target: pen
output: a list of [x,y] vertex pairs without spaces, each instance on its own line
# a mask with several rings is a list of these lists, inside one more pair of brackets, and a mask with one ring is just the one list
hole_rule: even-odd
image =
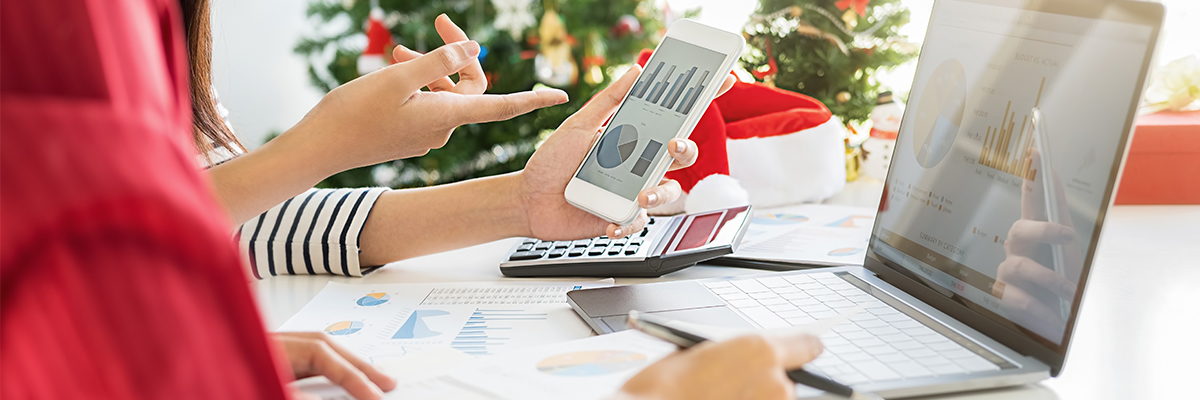
[[[698,333],[675,327],[669,325],[672,320],[632,310],[627,315],[627,324],[632,328],[677,345],[681,348],[689,348],[710,339]],[[879,396],[869,393],[856,391],[850,387],[827,378],[812,373],[803,369],[796,369],[785,373],[793,382],[807,386],[830,393],[857,400],[883,400]]]

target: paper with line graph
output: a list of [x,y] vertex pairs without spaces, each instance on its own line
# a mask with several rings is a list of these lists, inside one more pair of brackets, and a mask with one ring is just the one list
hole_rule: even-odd
[[574,312],[566,302],[565,292],[576,289],[609,286],[614,282],[608,280],[587,282],[506,282],[425,284],[347,284],[331,282],[299,312],[282,325],[279,331],[323,331],[339,343],[373,363],[433,348],[451,348],[473,356],[486,356],[504,350],[571,340],[591,336],[591,330]]

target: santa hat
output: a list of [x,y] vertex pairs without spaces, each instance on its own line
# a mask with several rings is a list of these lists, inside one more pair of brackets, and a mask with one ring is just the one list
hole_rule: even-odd
[[[656,214],[668,214],[682,212],[697,212],[748,204],[765,207],[821,200],[839,192],[845,185],[844,128],[823,104],[811,97],[758,84],[737,82],[728,92],[714,101],[705,112],[690,136],[699,149],[699,158],[692,167],[667,173],[667,177],[678,181],[686,194],[679,201],[650,210]],[[643,67],[653,52],[644,49],[637,60]]]
[[395,63],[390,52],[395,46],[391,33],[383,23],[384,13],[381,8],[373,7],[368,16],[366,31],[368,43],[357,62],[357,69],[360,74],[366,74]]

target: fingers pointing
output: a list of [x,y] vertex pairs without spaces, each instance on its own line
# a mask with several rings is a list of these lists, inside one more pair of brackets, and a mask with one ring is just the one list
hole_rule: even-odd
[[[485,92],[487,88],[487,80],[477,57],[473,62],[469,63],[466,67],[458,71],[460,79],[454,90],[456,93],[465,94],[481,94]],[[469,40],[465,32],[459,27],[445,14],[440,14],[435,21],[435,28],[444,42],[448,44],[465,42]]]
[[[397,45],[393,50],[393,58],[397,63],[401,63],[413,60],[423,56],[423,54],[409,49],[401,45]],[[448,77],[441,77],[432,82],[427,85],[431,91],[448,91],[455,88],[455,83]]]
[[400,82],[398,89],[403,92],[414,92],[427,85],[453,74],[458,73],[477,61],[476,57],[481,50],[480,45],[473,41],[467,41],[448,44],[412,60],[388,68],[392,77]]
[[537,109],[565,103],[569,99],[565,92],[555,89],[542,90],[521,92],[501,95],[470,95],[462,96],[459,104],[451,110],[453,120],[461,124],[478,123],[505,120],[524,114]]

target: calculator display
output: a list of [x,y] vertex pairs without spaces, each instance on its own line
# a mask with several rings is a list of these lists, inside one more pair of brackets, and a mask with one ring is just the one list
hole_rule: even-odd
[[690,215],[682,222],[661,254],[729,244],[748,215],[748,207],[739,207],[730,209]]

